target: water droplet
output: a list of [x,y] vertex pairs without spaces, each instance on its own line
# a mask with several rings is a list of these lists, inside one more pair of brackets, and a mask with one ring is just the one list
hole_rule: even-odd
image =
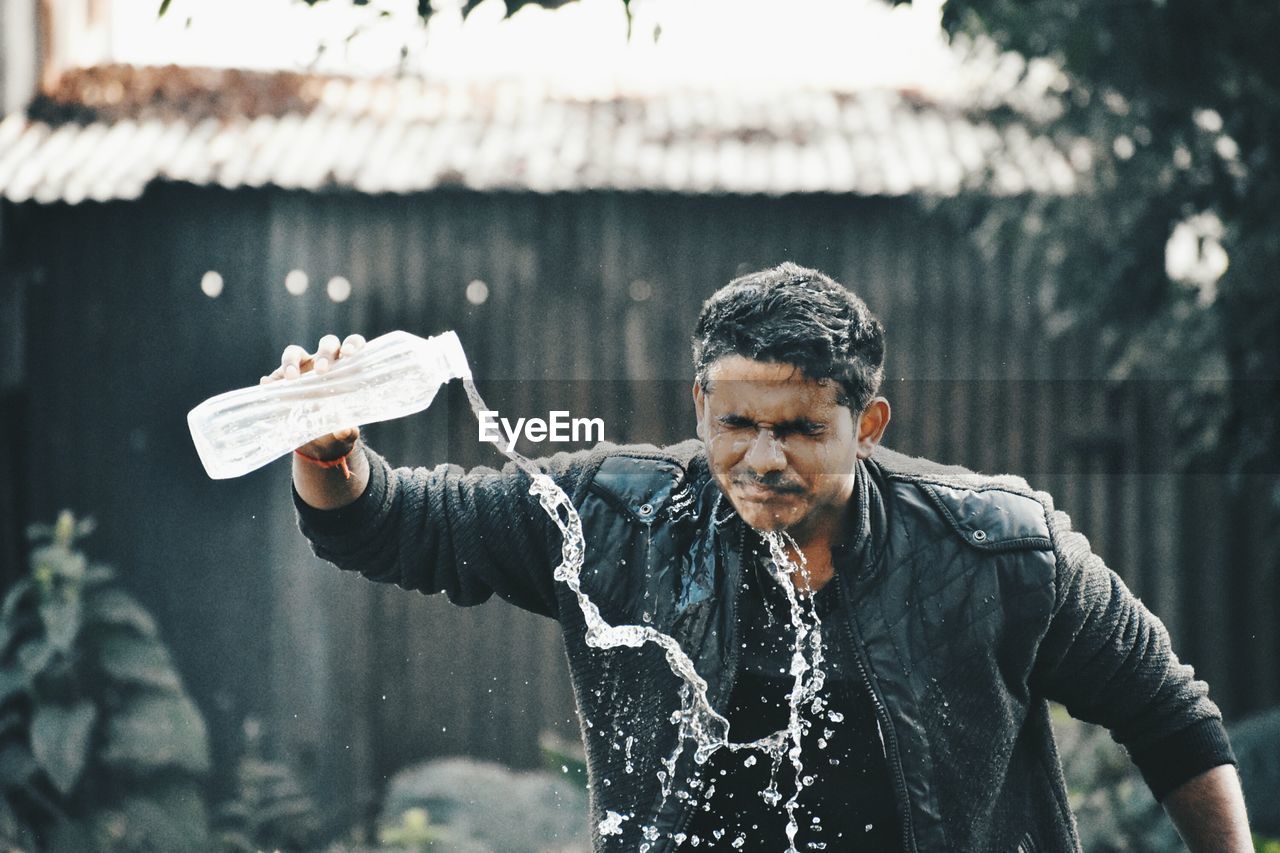
[[623,833],[621,825],[629,816],[612,811],[608,811],[605,819],[600,821],[597,828],[600,835],[604,836],[615,835],[619,835]]

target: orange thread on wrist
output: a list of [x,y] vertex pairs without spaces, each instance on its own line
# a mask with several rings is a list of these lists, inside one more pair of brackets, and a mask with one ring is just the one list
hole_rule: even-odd
[[348,458],[354,450],[354,446],[351,451],[341,457],[329,460],[323,460],[304,453],[300,450],[295,450],[294,453],[298,456],[319,467],[328,469],[335,468],[341,468],[345,479],[350,479],[351,473],[348,463]]

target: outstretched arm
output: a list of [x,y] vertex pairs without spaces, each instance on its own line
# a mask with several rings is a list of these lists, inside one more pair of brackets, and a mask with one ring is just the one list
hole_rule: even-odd
[[[454,604],[479,604],[495,593],[525,609],[553,617],[558,609],[551,578],[561,534],[529,490],[531,479],[512,463],[500,471],[482,467],[467,473],[453,465],[431,469],[394,469],[359,441],[360,429],[353,427],[317,438],[300,448],[293,461],[293,491],[300,527],[311,542],[313,552],[343,569],[358,572],[371,579],[429,593],[445,593]],[[261,379],[263,384],[291,380],[311,371],[325,373],[335,361],[357,354],[366,344],[359,334],[342,341],[327,334],[314,354],[295,344],[285,349],[278,369]],[[534,462],[571,494],[589,465],[588,454],[561,454]]]
[[1248,853],[1253,850],[1243,795],[1237,772],[1232,765],[1222,765],[1194,777],[1173,790],[1164,798],[1163,805],[1191,853]]

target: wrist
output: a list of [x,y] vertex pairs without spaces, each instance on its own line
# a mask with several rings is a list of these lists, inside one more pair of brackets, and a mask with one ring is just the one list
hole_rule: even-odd
[[332,458],[323,458],[312,455],[301,449],[294,449],[295,456],[314,466],[325,469],[331,469],[336,468],[342,471],[345,479],[350,479],[351,472],[348,461],[355,448],[354,445],[341,456]]

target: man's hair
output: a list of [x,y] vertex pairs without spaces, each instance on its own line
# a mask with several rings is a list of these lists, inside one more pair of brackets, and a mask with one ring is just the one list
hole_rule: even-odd
[[876,394],[882,380],[885,351],[884,330],[879,320],[873,316],[862,299],[823,273],[788,262],[736,278],[712,295],[703,305],[693,336],[693,357],[697,380],[705,388],[708,368],[719,358],[733,354],[760,361],[795,365],[805,377],[816,381],[833,380],[838,384],[840,402],[859,414]]

